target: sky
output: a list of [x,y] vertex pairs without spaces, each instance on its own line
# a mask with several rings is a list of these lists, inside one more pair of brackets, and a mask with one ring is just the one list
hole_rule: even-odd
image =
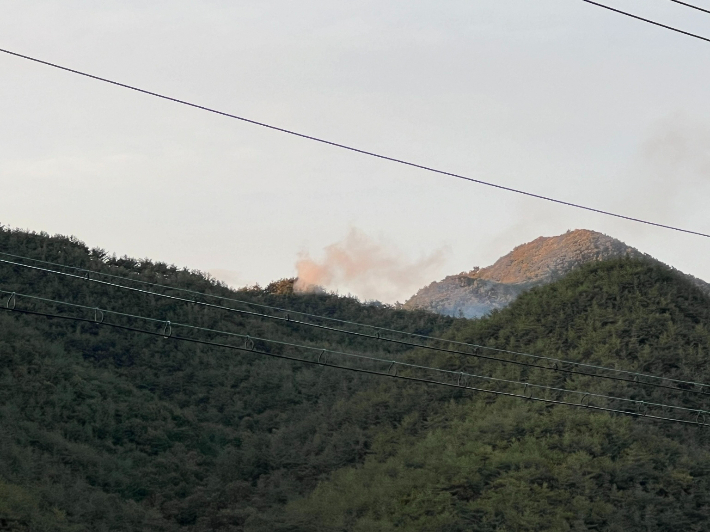
[[[710,97],[710,44],[618,15],[578,0],[324,1],[40,1],[0,0],[0,47],[273,125],[502,185],[710,234]],[[685,272],[710,280],[710,239],[622,221],[355,154],[150,97],[0,54],[0,223],[11,227],[71,235],[121,256],[145,257],[208,272],[235,286],[267,282],[329,267],[334,256],[341,262],[324,276],[326,289],[387,302],[404,301],[419,288],[446,275],[488,265],[520,243],[580,227],[611,235]],[[710,15],[664,0],[607,0],[609,5],[710,37]],[[710,0],[694,0],[695,4],[710,9]]]

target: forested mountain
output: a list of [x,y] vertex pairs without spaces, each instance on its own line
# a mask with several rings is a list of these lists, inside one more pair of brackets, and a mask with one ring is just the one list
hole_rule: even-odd
[[[420,290],[404,304],[407,309],[425,309],[450,316],[481,317],[492,310],[505,307],[522,293],[535,286],[540,286],[561,278],[575,269],[587,263],[626,257],[637,258],[650,258],[639,251],[612,237],[591,230],[574,230],[555,237],[540,237],[528,243],[519,246],[487,268],[475,268],[471,271],[449,276],[440,281],[434,282]],[[710,294],[710,285],[698,279],[688,277]]]
[[[481,320],[453,319],[431,313],[360,304],[357,300],[325,294],[294,295],[291,280],[234,292],[199,273],[145,260],[111,257],[74,239],[1,230],[0,251],[252,302],[241,307],[253,314],[234,313],[102,285],[90,279],[72,278],[0,263],[0,289],[3,293],[0,331],[0,529],[62,531],[142,530],[154,531],[440,530],[521,531],[564,530],[707,530],[710,513],[710,434],[706,429],[650,419],[497,396],[269,358],[260,353],[290,356],[296,348],[257,340],[265,338],[545,385],[626,397],[638,402],[709,408],[707,396],[669,384],[664,388],[488,361],[400,345],[298,324],[295,312],[285,321],[266,319],[256,314],[285,315],[253,304],[264,304],[497,348],[529,352],[695,381],[710,381],[710,300],[691,280],[654,262],[626,259],[587,264],[558,281],[526,292],[507,308]],[[250,336],[259,351],[252,353],[175,340],[177,334],[188,335],[181,323]],[[202,332],[196,338],[248,346],[243,338]],[[152,324],[131,317],[101,316],[94,307],[156,318]],[[23,293],[87,306],[80,308],[26,298]],[[156,336],[94,323],[102,320],[130,328],[152,329]],[[88,319],[84,322],[32,315],[25,311]],[[514,384],[498,383],[496,390],[515,392]]]
[[[425,423],[425,430],[418,430],[419,419],[415,413],[398,426],[382,431],[364,464],[338,470],[306,499],[292,503],[289,510],[309,523],[323,523],[322,530],[588,531],[701,531],[710,528],[710,434],[707,429],[653,422],[641,416],[632,418],[505,398],[496,399],[480,394],[445,405]],[[455,338],[503,348],[555,354],[574,360],[705,381],[710,378],[710,308],[707,296],[688,279],[656,263],[622,259],[585,265],[561,281],[526,292],[507,308],[484,319],[454,324]],[[561,387],[590,390],[643,400],[709,407],[707,397],[620,383],[602,383],[588,377],[572,378],[548,372],[548,382]],[[498,369],[491,372],[510,379],[524,376],[526,369]]]
[[[37,530],[242,530],[245,525],[254,529],[292,498],[307,494],[322,476],[335,469],[360,461],[370,448],[378,425],[395,425],[415,410],[430,411],[436,391],[419,390],[418,396],[396,397],[404,392],[371,377],[168,340],[81,323],[22,315],[5,311],[0,318],[0,514]],[[427,334],[450,326],[451,320],[433,315],[362,305],[354,299],[324,295],[293,295],[289,281],[235,293],[196,273],[153,262],[108,257],[101,249],[90,250],[75,239],[0,231],[0,251],[49,260],[237,298]],[[263,337],[390,356],[401,356],[402,349],[324,331],[204,309],[77,280],[0,264],[0,290],[27,294]],[[16,307],[70,314],[76,311],[17,297]]]

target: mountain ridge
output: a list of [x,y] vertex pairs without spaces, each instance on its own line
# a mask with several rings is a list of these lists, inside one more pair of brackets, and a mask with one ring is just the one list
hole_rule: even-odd
[[[490,266],[448,276],[421,289],[404,303],[404,308],[429,310],[439,314],[470,318],[477,318],[508,305],[522,293],[533,287],[546,284],[561,278],[586,263],[625,257],[660,262],[652,257],[608,235],[587,229],[575,229],[558,236],[546,237],[541,236],[530,242],[517,246]],[[710,285],[690,275],[684,274],[706,293],[710,293]]]
[[[625,259],[585,264],[559,281],[528,291],[506,308],[481,320],[458,320],[431,313],[371,305],[332,294],[296,294],[289,279],[234,292],[202,274],[151,260],[112,257],[73,238],[0,230],[0,249],[11,254],[162,285],[264,305],[512,352],[538,354],[631,372],[643,371],[670,379],[660,388],[643,381],[601,379],[594,373],[575,374],[547,366],[515,364],[399,345],[366,335],[346,335],[285,320],[265,320],[252,312],[241,315],[93,283],[77,277],[58,279],[44,271],[1,265],[0,284],[6,294],[18,293],[17,307],[3,303],[0,321],[0,529],[46,532],[277,532],[450,531],[703,531],[710,520],[710,457],[707,432],[698,427],[667,424],[651,417],[667,405],[705,409],[704,396],[672,381],[710,382],[710,300],[689,278],[656,262]],[[378,357],[381,376],[338,370],[312,352],[313,365],[264,357],[260,350],[239,355],[215,345],[187,343],[91,323],[95,307],[153,317],[157,333],[168,319],[176,329],[188,324],[230,334],[224,342],[242,345],[234,336],[271,339],[271,354],[295,354],[284,342]],[[582,392],[632,400],[633,409],[616,414],[590,409],[585,401],[554,406],[520,398],[530,382],[551,401]],[[395,360],[398,377],[417,377],[423,364],[448,371],[453,385],[464,374],[486,376],[491,395],[474,389],[418,384],[384,376]],[[53,300],[77,304],[65,317],[88,317],[81,323],[13,311],[60,312]],[[128,325],[135,321],[126,314],[108,320]],[[535,266],[521,264],[522,275],[534,275]],[[46,299],[31,301],[21,294],[29,292]],[[680,416],[692,422],[704,419],[689,413]],[[211,331],[194,337],[212,341]],[[493,280],[468,278],[483,286]]]

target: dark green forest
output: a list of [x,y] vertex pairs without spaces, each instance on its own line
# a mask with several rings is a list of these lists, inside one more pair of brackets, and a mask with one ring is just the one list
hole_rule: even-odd
[[[255,341],[259,352],[246,352],[164,338],[98,324],[23,314],[24,310],[71,316],[95,316],[86,310],[16,297],[15,311],[5,308],[9,291],[230,332],[499,377],[688,407],[710,409],[710,401],[702,394],[521,367],[389,343],[286,322],[208,308],[0,263],[0,290],[5,291],[0,314],[0,530],[45,531],[496,531],[698,531],[710,529],[710,428],[657,421],[641,415],[616,414],[405,381],[271,358],[261,353],[292,354],[291,348]],[[531,290],[505,309],[480,320],[457,319],[374,304],[332,294],[293,294],[291,280],[235,291],[200,273],[145,259],[118,258],[72,238],[1,229],[0,251],[205,293],[420,334],[709,383],[710,300],[686,278],[661,264],[627,259],[591,264],[550,285]],[[236,345],[240,340],[214,334],[200,337]],[[135,326],[129,317],[120,323]]]

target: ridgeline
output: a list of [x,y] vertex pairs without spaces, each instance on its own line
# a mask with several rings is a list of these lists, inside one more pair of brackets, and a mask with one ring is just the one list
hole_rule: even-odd
[[[371,376],[104,327],[99,324],[33,316],[4,309],[0,321],[0,529],[43,531],[387,531],[391,530],[502,531],[585,530],[638,531],[705,530],[710,516],[710,433],[708,429],[565,406],[559,406]],[[653,261],[624,258],[584,265],[559,280],[524,293],[508,307],[480,320],[454,319],[430,313],[363,304],[354,299],[325,294],[295,295],[289,280],[235,292],[200,273],[149,261],[114,257],[69,238],[2,229],[0,251],[247,301],[467,342],[710,383],[710,300],[691,280]],[[0,289],[155,318],[157,332],[166,320],[231,332],[506,378],[680,406],[710,408],[710,401],[702,394],[509,365],[390,344],[286,322],[206,308],[22,268],[0,264]],[[77,312],[51,303],[18,299],[16,309],[59,314]],[[259,350],[285,354],[287,348],[259,343]]]
[[[424,309],[450,316],[471,318],[484,316],[494,309],[504,308],[524,292],[536,286],[541,286],[562,278],[575,269],[589,263],[628,257],[638,259],[655,260],[651,257],[612,237],[591,230],[576,230],[552,237],[541,237],[517,247],[490,266],[448,276],[421,289],[405,303],[405,308]],[[688,275],[689,279],[710,295],[710,284]]]

